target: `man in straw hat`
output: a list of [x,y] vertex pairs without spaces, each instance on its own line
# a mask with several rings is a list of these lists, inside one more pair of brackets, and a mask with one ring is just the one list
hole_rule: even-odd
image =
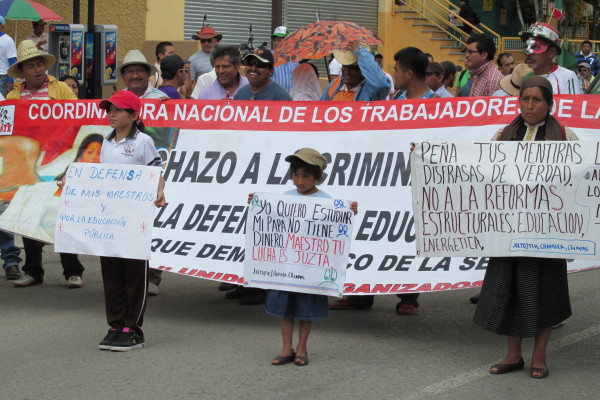
[[[58,81],[55,77],[47,75],[45,71],[49,70],[54,64],[55,60],[54,56],[41,53],[34,42],[30,40],[24,40],[19,44],[16,63],[8,69],[8,74],[14,78],[19,78],[25,80],[19,85],[14,87],[7,95],[7,99],[38,100],[77,100],[76,96],[66,83]],[[13,283],[15,287],[27,287],[43,283],[44,270],[42,266],[42,249],[45,243],[23,236],[23,241],[26,258],[23,268],[25,275]],[[61,253],[61,261],[63,268],[63,272],[69,288],[78,288],[82,286],[82,281],[81,277],[84,269],[75,254]]]
[[526,31],[520,32],[519,36],[526,45],[524,51],[526,55],[525,61],[529,67],[533,69],[535,75],[539,75],[547,79],[551,83],[553,90],[553,94],[581,94],[581,88],[574,72],[553,63],[554,58],[561,53],[559,32],[551,25],[539,22],[534,24]]
[[211,64],[210,54],[213,49],[222,39],[223,35],[216,32],[215,29],[209,26],[204,26],[196,34],[192,35],[192,39],[200,41],[200,49],[195,53],[189,57],[191,77],[194,82],[197,80],[200,75],[210,72],[213,68]]
[[390,82],[382,70],[378,65],[371,53],[357,41],[349,41],[348,51],[334,50],[333,54],[336,60],[342,64],[342,75],[331,81],[327,89],[322,95],[321,100],[345,101],[368,101],[385,100],[389,94],[391,86]]
[[526,65],[528,64],[518,64],[513,70],[513,72],[500,80],[500,90],[496,91],[492,96],[518,96],[521,86],[522,82],[527,78],[533,75],[533,70]]
[[122,63],[116,67],[116,72],[123,80],[126,86],[127,90],[132,92],[140,98],[151,99],[159,99],[168,98],[167,94],[156,88],[150,86],[150,77],[156,73],[156,67],[152,64],[148,63],[141,51],[137,50],[130,50],[125,56]]
[[13,85],[13,79],[7,74],[8,68],[16,62],[17,51],[16,48],[15,43],[12,38],[3,32],[5,21],[4,17],[0,16],[0,93],[4,98],[8,91],[12,89]]

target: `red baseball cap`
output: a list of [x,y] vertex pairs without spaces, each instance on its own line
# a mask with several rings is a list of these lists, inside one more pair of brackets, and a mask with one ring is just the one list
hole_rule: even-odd
[[121,90],[116,92],[108,99],[102,100],[98,106],[102,109],[108,109],[109,105],[112,104],[121,109],[130,109],[136,112],[141,113],[141,101],[133,92],[125,90]]

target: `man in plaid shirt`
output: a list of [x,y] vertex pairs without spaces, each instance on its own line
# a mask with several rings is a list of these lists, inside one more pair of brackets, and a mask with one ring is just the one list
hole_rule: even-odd
[[465,66],[469,69],[473,80],[473,84],[469,96],[473,97],[490,96],[495,92],[500,89],[499,83],[503,76],[501,72],[496,67],[493,62],[496,51],[496,47],[491,37],[484,34],[477,34],[470,37],[467,41],[468,44],[465,56]]

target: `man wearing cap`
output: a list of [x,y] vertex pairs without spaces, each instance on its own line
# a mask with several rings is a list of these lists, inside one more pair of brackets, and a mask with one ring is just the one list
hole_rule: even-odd
[[470,37],[467,41],[467,47],[465,55],[465,65],[469,70],[473,81],[469,96],[473,97],[490,96],[499,89],[499,82],[503,77],[502,73],[494,66],[493,62],[496,51],[496,46],[492,38],[484,34],[477,34]]
[[428,87],[436,93],[439,97],[443,98],[454,97],[446,88],[444,84],[444,80],[446,71],[442,64],[435,62],[429,62],[426,72],[426,76],[425,81]]
[[381,68],[378,65],[371,53],[357,41],[349,41],[348,51],[334,50],[333,55],[342,65],[341,75],[332,80],[327,89],[322,95],[321,100],[345,101],[370,101],[385,100],[390,92],[391,84]]
[[198,33],[192,35],[192,39],[200,41],[200,49],[190,57],[189,56],[191,77],[194,82],[197,80],[200,75],[210,72],[212,68],[210,57],[211,52],[218,42],[222,40],[223,35],[216,33],[215,29],[209,26],[204,26]]
[[37,21],[32,21],[33,34],[26,37],[26,39],[32,40],[36,45],[41,54],[48,54],[48,36],[45,32],[46,23],[42,18]]
[[139,98],[152,99],[156,99],[169,98],[166,94],[160,90],[151,86],[149,81],[151,76],[157,71],[153,64],[148,63],[141,51],[137,50],[130,50],[125,56],[122,63],[116,67],[116,74],[122,78],[126,86],[126,89],[136,94]]
[[592,76],[596,76],[600,71],[600,64],[597,56],[591,52],[592,48],[592,43],[588,40],[584,40],[581,45],[581,51],[575,54],[578,64],[585,62],[590,65],[591,73]]
[[[292,85],[292,76],[294,69],[300,64],[297,62],[288,62],[275,67],[273,75],[271,79],[282,87],[289,93],[291,89]],[[285,26],[278,26],[274,31],[272,37],[272,48],[274,51],[277,46],[289,33]]]
[[5,23],[4,17],[0,16],[0,94],[5,97],[6,97],[8,91],[10,91],[13,87],[14,80],[7,72],[10,66],[11,66],[16,62],[17,52],[16,46],[12,38],[3,32]]
[[247,54],[242,61],[246,67],[246,74],[249,84],[239,89],[232,99],[236,100],[291,100],[289,93],[278,84],[271,79],[274,68],[274,58],[271,50],[259,48],[255,53]]
[[217,79],[199,94],[198,99],[203,100],[209,100],[232,99],[241,88],[249,84],[248,79],[239,73],[239,69],[241,65],[240,54],[238,47],[234,46],[219,46],[214,48],[212,54],[214,58],[215,71]]
[[505,52],[498,55],[497,61],[498,69],[502,74],[502,75],[506,76],[511,74],[515,66],[515,62],[513,56],[508,53]]
[[578,74],[577,76],[580,83],[581,89],[583,93],[585,93],[594,79],[594,76],[591,75],[591,69],[590,65],[586,62],[582,62],[578,64]]
[[188,69],[186,67],[186,62],[179,56],[175,54],[171,54],[161,59],[161,70],[162,84],[158,89],[164,92],[172,99],[180,99],[182,98],[178,91],[178,88],[183,86],[186,82]]
[[526,45],[524,51],[526,55],[525,61],[529,67],[533,69],[535,75],[539,75],[547,79],[551,83],[554,95],[561,94],[581,94],[581,87],[575,73],[558,65],[554,65],[553,59],[562,53],[560,43],[559,32],[551,25],[539,22],[532,25],[527,31],[521,32],[519,36]]
[[[54,64],[55,60],[54,56],[41,53],[34,42],[30,40],[24,40],[19,45],[16,62],[7,70],[10,77],[23,79],[22,83],[11,90],[7,95],[7,99],[38,100],[44,101],[51,100],[77,100],[76,96],[66,83],[58,81],[55,77],[47,75],[45,71],[49,70]],[[26,258],[23,268],[25,275],[20,279],[14,281],[13,286],[18,287],[27,287],[43,283],[44,270],[42,266],[42,251],[44,243],[40,241],[23,237],[23,241]],[[69,288],[78,288],[82,286],[81,276],[84,268],[74,254],[61,253],[61,260],[63,267],[63,272]]]
[[526,65],[528,64],[518,64],[510,75],[508,75],[501,79],[500,84],[500,89],[492,95],[494,96],[519,96],[521,85],[524,79],[533,75],[533,70]]

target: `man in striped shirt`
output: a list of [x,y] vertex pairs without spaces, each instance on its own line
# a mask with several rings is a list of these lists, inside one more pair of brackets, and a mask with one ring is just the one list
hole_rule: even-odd
[[[288,62],[275,67],[271,79],[277,83],[282,87],[289,93],[291,89],[292,83],[292,75],[295,68],[300,64],[297,62]],[[276,47],[285,37],[289,35],[289,32],[285,26],[278,26],[274,31],[272,37],[272,46],[273,52]]]

